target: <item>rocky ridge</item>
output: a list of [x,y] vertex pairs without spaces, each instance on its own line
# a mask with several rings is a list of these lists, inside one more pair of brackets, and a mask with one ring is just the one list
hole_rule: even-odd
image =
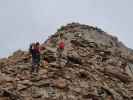
[[[121,42],[115,37],[110,35],[98,28],[90,26],[77,23],[73,23],[63,26],[53,35],[46,41],[41,46],[45,46],[45,50],[41,52],[42,56],[42,60],[40,70],[38,74],[30,74],[31,62],[31,57],[28,52],[19,50],[15,52],[11,57],[0,59],[0,100],[133,100],[133,54],[132,50],[128,48]],[[57,45],[59,41],[59,35],[63,35],[65,42],[65,50],[64,50],[60,65],[58,64],[57,59],[58,59],[57,52]],[[44,59],[48,61],[48,63],[44,62]]]

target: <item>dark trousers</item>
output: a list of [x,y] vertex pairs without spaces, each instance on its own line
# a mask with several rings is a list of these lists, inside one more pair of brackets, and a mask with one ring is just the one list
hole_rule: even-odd
[[38,73],[40,64],[40,60],[38,59],[32,58],[32,65],[31,72],[35,72]]

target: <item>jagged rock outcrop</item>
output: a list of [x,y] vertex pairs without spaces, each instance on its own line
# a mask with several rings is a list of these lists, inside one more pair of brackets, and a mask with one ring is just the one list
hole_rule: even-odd
[[[41,46],[45,46],[45,50],[42,51],[42,60],[39,73],[37,74],[30,74],[31,62],[31,56],[26,52],[19,50],[9,57],[4,59],[0,59],[0,100],[133,100],[133,51],[125,46],[115,37],[110,35],[98,28],[86,25],[82,25],[77,23],[72,23],[62,27],[43,44]],[[59,65],[57,61],[58,57],[57,46],[59,39],[60,34],[62,34],[65,40],[65,49],[63,53],[63,56],[60,61]],[[45,59],[48,62],[44,62]]]

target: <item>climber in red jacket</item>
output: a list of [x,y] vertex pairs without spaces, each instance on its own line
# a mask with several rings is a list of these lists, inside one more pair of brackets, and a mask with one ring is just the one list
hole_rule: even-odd
[[61,59],[63,56],[63,52],[65,47],[65,43],[63,37],[64,36],[60,36],[60,40],[58,44],[57,50],[58,52],[58,60],[60,65]]
[[64,50],[65,45],[64,40],[62,37],[61,40],[59,42],[58,47],[58,51],[60,55],[61,57]]

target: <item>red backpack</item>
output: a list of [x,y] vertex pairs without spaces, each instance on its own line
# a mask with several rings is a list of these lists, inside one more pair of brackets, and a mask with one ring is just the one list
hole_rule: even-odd
[[59,44],[59,48],[62,49],[64,49],[65,45],[64,42],[60,42]]

